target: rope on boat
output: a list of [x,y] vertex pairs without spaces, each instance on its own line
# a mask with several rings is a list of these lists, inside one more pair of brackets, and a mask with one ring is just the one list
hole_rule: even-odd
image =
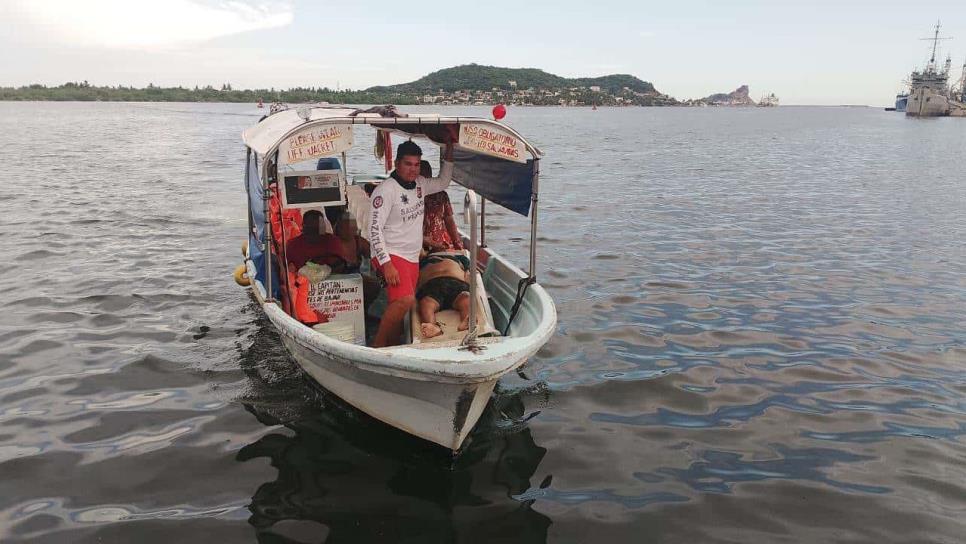
[[521,279],[518,284],[516,297],[513,305],[505,328],[503,332],[503,336],[507,336],[510,327],[518,312],[524,297],[529,286],[537,282],[535,276],[528,276],[528,277]]

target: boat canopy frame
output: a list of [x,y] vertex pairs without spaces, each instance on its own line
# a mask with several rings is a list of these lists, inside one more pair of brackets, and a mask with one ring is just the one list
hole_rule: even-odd
[[[273,193],[269,185],[269,157],[275,156],[284,141],[304,130],[329,125],[369,125],[377,130],[394,132],[405,136],[427,138],[438,146],[454,143],[454,156],[457,151],[467,160],[484,161],[483,168],[493,178],[512,168],[523,166],[516,162],[487,155],[458,145],[458,130],[461,124],[470,123],[495,127],[510,134],[522,143],[530,158],[526,160],[524,173],[530,177],[530,194],[525,206],[508,204],[491,198],[496,204],[530,218],[529,271],[518,287],[516,301],[510,313],[506,330],[512,322],[528,287],[536,282],[536,255],[540,160],[542,151],[509,126],[491,119],[469,116],[445,116],[421,113],[400,115],[391,107],[383,108],[383,114],[349,108],[328,106],[304,107],[289,109],[266,116],[258,124],[243,131],[243,140],[250,156],[246,162],[246,173],[253,166],[250,154],[254,153],[254,165],[258,172],[262,191],[264,220],[263,241],[257,239],[255,225],[250,225],[250,232],[264,256],[266,302],[274,301],[272,274],[272,237],[269,203]],[[498,182],[491,178],[488,184],[472,183],[470,179],[460,180],[458,168],[453,181],[469,190],[473,190],[481,195],[480,247],[485,247],[485,202]],[[249,223],[253,220],[249,173],[246,177],[246,189],[249,196]]]

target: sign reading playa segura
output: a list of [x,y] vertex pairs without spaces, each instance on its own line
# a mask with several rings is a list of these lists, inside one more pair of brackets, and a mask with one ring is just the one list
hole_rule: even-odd
[[279,148],[279,153],[284,159],[287,164],[294,164],[300,162],[339,154],[349,149],[353,143],[352,125],[326,125],[314,127],[297,133],[284,140]]
[[526,163],[526,150],[524,144],[518,137],[507,131],[492,125],[473,123],[461,123],[459,131],[459,145],[464,148],[479,153],[521,163]]

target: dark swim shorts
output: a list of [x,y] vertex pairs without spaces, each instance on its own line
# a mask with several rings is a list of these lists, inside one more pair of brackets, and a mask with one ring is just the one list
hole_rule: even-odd
[[453,304],[459,295],[463,292],[469,292],[470,288],[468,284],[461,280],[449,277],[437,277],[427,282],[417,291],[416,296],[417,300],[422,299],[424,297],[430,297],[439,303],[440,310],[451,309]]

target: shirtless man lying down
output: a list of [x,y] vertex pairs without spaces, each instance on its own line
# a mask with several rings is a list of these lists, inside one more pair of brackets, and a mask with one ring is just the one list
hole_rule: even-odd
[[469,258],[458,254],[432,254],[422,260],[416,295],[421,323],[421,337],[428,339],[444,333],[436,319],[437,311],[453,309],[459,313],[461,321],[457,329],[461,331],[468,329],[470,301],[469,286]]

